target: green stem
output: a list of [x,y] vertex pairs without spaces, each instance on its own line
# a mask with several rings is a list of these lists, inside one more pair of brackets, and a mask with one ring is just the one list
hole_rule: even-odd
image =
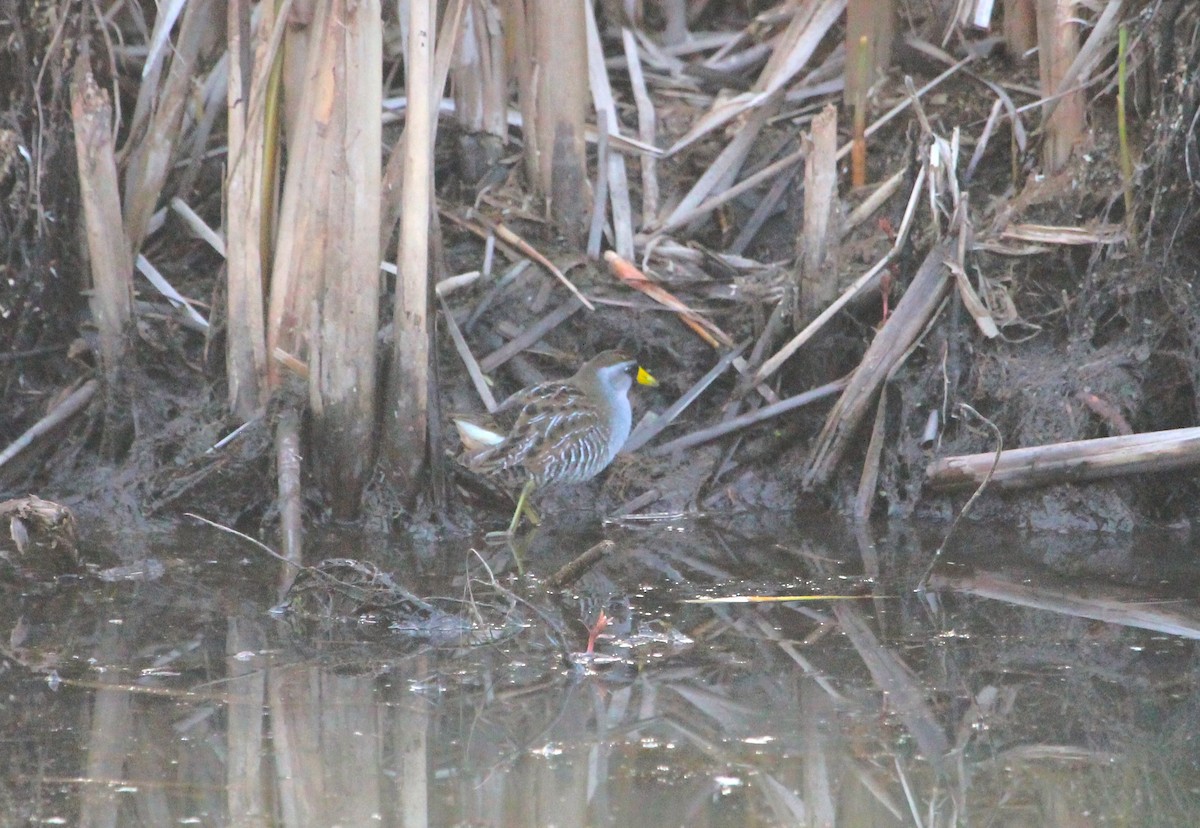
[[1133,180],[1133,164],[1128,139],[1126,116],[1127,101],[1126,96],[1128,37],[1127,26],[1123,25],[1119,28],[1118,49],[1118,70],[1117,115],[1121,172],[1123,183],[1127,230],[1132,244],[1137,244],[1137,227],[1134,203]]

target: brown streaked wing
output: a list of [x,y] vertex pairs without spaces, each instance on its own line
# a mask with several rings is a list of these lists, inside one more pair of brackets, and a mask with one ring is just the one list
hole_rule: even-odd
[[521,407],[514,424],[503,442],[496,446],[477,452],[469,457],[467,465],[475,471],[483,473],[494,473],[514,469],[524,463],[531,454],[540,450],[545,434],[555,429],[555,421],[564,414],[563,407],[573,408],[580,391],[564,382],[547,382],[512,396],[497,409],[497,413]]
[[582,407],[572,405],[565,410],[557,407],[543,422],[542,437],[535,455],[526,460],[526,466],[541,485],[557,480],[582,481],[594,475],[608,438],[608,428],[602,416],[590,405]]

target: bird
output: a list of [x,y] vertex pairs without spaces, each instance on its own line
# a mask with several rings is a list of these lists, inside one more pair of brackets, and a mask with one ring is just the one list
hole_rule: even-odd
[[575,484],[590,480],[609,466],[629,436],[633,417],[628,393],[635,383],[655,387],[658,381],[625,352],[608,349],[589,360],[570,378],[541,383],[517,392],[498,407],[493,415],[512,422],[506,432],[502,427],[459,414],[452,417],[465,449],[456,460],[464,467],[513,491],[521,487],[516,508],[507,531],[495,534],[514,536],[524,513],[535,526],[540,522],[528,502],[534,491],[561,484]]

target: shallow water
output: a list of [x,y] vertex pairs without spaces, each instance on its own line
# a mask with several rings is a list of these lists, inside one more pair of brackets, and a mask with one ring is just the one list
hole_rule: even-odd
[[[809,520],[801,528],[749,517],[717,523],[651,523],[584,537],[546,529],[518,550],[462,540],[418,547],[359,535],[310,539],[305,558],[371,562],[377,570],[334,568],[301,576],[287,612],[269,612],[279,601],[279,565],[247,544],[206,527],[186,526],[152,537],[92,541],[159,564],[142,580],[9,581],[0,607],[6,627],[0,808],[5,824],[171,825],[636,825],[1039,826],[1200,824],[1200,668],[1195,640],[1200,634],[1194,545],[1176,536],[1016,536],[1004,530],[966,527],[947,548],[924,592],[916,591],[945,527],[893,527],[873,533]],[[601,561],[565,589],[546,589],[545,580],[603,536],[614,542]],[[688,599],[819,595],[819,600],[743,603],[685,603]],[[586,655],[587,629],[602,608],[612,620]]]

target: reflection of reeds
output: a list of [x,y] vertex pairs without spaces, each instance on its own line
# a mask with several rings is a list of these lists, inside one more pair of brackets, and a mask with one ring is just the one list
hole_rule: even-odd
[[1178,602],[1179,606],[1155,603],[1146,596],[1100,585],[1089,585],[1088,595],[1070,589],[1035,586],[1023,580],[1014,580],[999,574],[979,573],[963,576],[935,573],[929,581],[934,588],[950,589],[1028,607],[1125,626],[1155,631],[1190,639],[1200,639],[1200,615],[1190,603]]
[[286,825],[369,825],[381,812],[383,772],[381,763],[383,738],[373,676],[347,676],[308,666],[271,668],[267,676],[267,692],[270,715],[270,731],[281,822]]
[[[86,778],[93,782],[83,787],[80,806],[80,824],[84,826],[117,825],[122,799],[112,785],[102,784],[124,779],[125,765],[133,744],[133,698],[120,684],[121,676],[115,669],[102,676],[102,685],[95,690],[91,714],[92,725],[87,741]],[[127,648],[123,641],[125,630],[118,627],[108,627],[98,650],[104,663],[119,664],[125,660]]]
[[[661,825],[690,812],[692,823],[797,824],[801,814],[833,814],[837,824],[882,826],[986,821],[1045,824],[1084,806],[1114,822],[1139,798],[1163,802],[1143,824],[1194,825],[1195,797],[1170,795],[1191,774],[1189,729],[1171,727],[1195,713],[1186,658],[1157,658],[1155,670],[1130,644],[1158,642],[1164,655],[1189,651],[1159,637],[1063,621],[1005,603],[944,596],[937,618],[906,589],[922,563],[915,529],[883,537],[857,536],[876,560],[877,613],[868,605],[681,605],[672,598],[702,588],[723,592],[733,583],[844,590],[857,571],[851,543],[832,527],[825,543],[792,535],[786,551],[719,527],[637,533],[572,587],[584,595],[592,585],[615,590],[612,566],[633,584],[674,584],[669,595],[659,586],[632,600],[637,620],[670,621],[695,636],[682,650],[619,631],[598,646],[611,660],[565,662],[540,614],[563,618],[576,597],[548,594],[532,579],[521,583],[528,621],[503,640],[485,637],[406,655],[398,633],[349,619],[298,640],[304,657],[272,637],[292,630],[242,614],[224,621],[224,642],[207,621],[194,630],[171,625],[170,635],[197,647],[186,664],[159,642],[162,619],[139,625],[129,605],[116,607],[127,624],[106,626],[96,657],[101,681],[71,681],[69,691],[91,705],[89,728],[44,730],[57,743],[74,733],[89,752],[87,772],[76,779],[37,781],[78,786],[88,824],[169,823],[203,814],[216,824],[460,824],[504,818],[508,824],[629,824],[631,811]],[[1060,595],[1157,612],[1139,592],[1098,591],[1094,581],[1082,597],[1069,584]],[[545,556],[568,557],[570,543],[562,535],[530,553],[531,566],[553,567]],[[1046,572],[986,577],[1019,593],[1036,579],[1045,594]],[[462,549],[474,572],[468,591],[480,597],[495,584],[482,563]],[[360,609],[379,611],[379,594],[356,594]],[[121,684],[152,654],[155,670]],[[1058,539],[1060,552],[1077,553],[1079,538]],[[9,703],[41,705],[44,689]],[[89,608],[111,616],[113,605]]]
[[246,618],[233,617],[228,620],[226,636],[226,664],[228,701],[226,711],[226,756],[227,810],[231,823],[252,828],[271,824],[271,798],[264,777],[267,767],[264,757],[266,738],[264,712],[266,701],[265,664],[261,658],[247,660],[243,654],[260,652],[265,644],[265,637],[260,625]]

